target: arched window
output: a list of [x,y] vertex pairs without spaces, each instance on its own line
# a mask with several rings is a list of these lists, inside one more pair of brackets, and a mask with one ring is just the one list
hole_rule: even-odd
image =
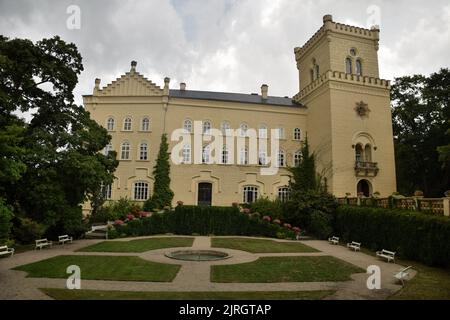
[[242,123],[240,126],[240,136],[242,137],[246,137],[248,132],[248,125],[246,123]]
[[251,203],[255,202],[258,198],[259,192],[259,188],[255,186],[245,186],[243,189],[243,203]]
[[186,119],[184,122],[183,127],[185,132],[188,133],[192,133],[192,121],[190,119]]
[[148,183],[144,182],[136,182],[134,185],[134,200],[147,200],[149,192]]
[[121,160],[129,160],[130,158],[130,143],[128,142],[123,142],[121,146]]
[[360,59],[356,60],[356,74],[360,76],[362,76],[362,71],[363,73],[362,67],[362,63]]
[[150,129],[150,122],[149,118],[144,118],[142,121],[142,126],[141,130],[144,131],[149,131]]
[[140,144],[140,148],[139,159],[143,161],[149,160],[148,159],[148,147],[147,143],[142,143]]
[[268,135],[268,130],[266,125],[264,124],[259,127],[259,138],[262,139],[267,139]]
[[295,128],[294,131],[294,140],[299,141],[301,140],[301,129],[299,128]]
[[346,73],[348,74],[352,74],[353,72],[352,60],[351,58],[347,58],[346,61]]
[[367,144],[365,147],[364,152],[364,156],[365,162],[372,162],[372,149],[370,144]]
[[203,124],[203,134],[208,135],[211,133],[211,122],[209,121],[204,121]]
[[109,119],[108,117],[107,124],[107,130],[109,131],[113,131],[114,129],[115,124],[115,120],[111,117]]
[[279,188],[278,189],[278,199],[282,202],[287,202],[289,200],[290,196],[290,188],[286,186],[284,186]]
[[359,144],[357,144],[355,148],[355,158],[356,162],[358,162],[359,163],[364,161],[363,153],[363,149],[361,145]]
[[131,131],[132,129],[132,119],[128,117],[124,119],[124,125],[123,130],[126,131]]
[[247,147],[240,149],[240,165],[248,165],[249,161],[248,149]]
[[111,143],[107,144],[104,150],[104,154],[105,156],[109,155],[109,153],[113,151],[113,147]]
[[310,69],[310,81],[313,82],[314,80],[314,70],[312,69]]
[[286,165],[285,160],[285,152],[283,150],[279,150],[278,153],[278,158],[277,156],[278,162],[278,166],[280,167],[284,167]]
[[230,162],[229,159],[229,151],[227,145],[223,145],[222,152],[222,164],[228,164]]
[[301,163],[302,159],[302,153],[300,150],[294,153],[294,155],[293,164],[294,162],[294,167],[299,167]]
[[186,164],[190,164],[191,162],[191,148],[189,144],[187,144],[183,146],[182,153],[182,163]]
[[319,65],[315,65],[315,78],[318,79],[320,75],[320,69]]
[[205,164],[210,164],[211,162],[211,149],[209,145],[203,147],[202,158],[202,163]]
[[230,136],[231,134],[231,126],[229,122],[225,121],[223,123],[222,121],[221,128],[222,134],[225,136]]

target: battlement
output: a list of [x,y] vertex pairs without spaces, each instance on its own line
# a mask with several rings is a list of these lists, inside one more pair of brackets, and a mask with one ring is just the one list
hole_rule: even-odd
[[362,28],[348,25],[340,23],[334,22],[331,15],[327,15],[323,17],[324,25],[301,47],[296,47],[294,51],[297,60],[298,60],[325,36],[329,33],[333,33],[344,34],[348,35],[355,36],[369,40],[375,41],[379,42],[379,35],[380,31],[378,26],[375,26],[370,29]]
[[307,86],[296,95],[292,98],[295,102],[299,102],[306,96],[316,89],[320,87],[324,84],[329,81],[338,81],[351,84],[360,85],[373,88],[377,88],[389,90],[391,89],[390,81],[388,80],[366,76],[360,76],[353,74],[349,74],[344,72],[334,71],[329,70],[320,76],[314,81]]

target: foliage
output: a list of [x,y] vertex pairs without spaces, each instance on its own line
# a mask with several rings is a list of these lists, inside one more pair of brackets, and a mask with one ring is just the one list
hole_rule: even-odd
[[[450,184],[450,166],[445,155],[450,143],[450,135],[446,134],[450,127],[450,108],[449,104],[450,90],[450,69],[443,69],[427,77],[419,75],[397,78],[391,90],[392,101],[393,132],[394,131],[397,180],[398,189],[402,194],[411,195],[416,190],[423,190],[426,197],[440,197]],[[440,156],[444,166],[439,161]]]
[[174,195],[173,191],[170,188],[170,166],[168,148],[167,135],[163,134],[161,138],[160,148],[154,169],[153,174],[155,180],[153,188],[154,188],[152,197],[148,200],[146,202],[144,206],[144,211],[150,211],[154,209],[161,209],[167,206],[171,206]]
[[18,222],[14,224],[13,231],[13,235],[16,240],[22,244],[29,244],[33,243],[37,239],[41,239],[46,231],[46,226],[28,218],[18,218]]
[[[91,119],[89,113],[82,107],[74,104],[73,90],[83,69],[81,56],[74,44],[64,42],[58,36],[33,43],[29,40],[17,39],[10,39],[0,36],[0,191],[0,196],[18,212],[36,222],[46,224],[49,232],[80,233],[83,227],[80,204],[88,200],[104,185],[110,184],[113,179],[113,173],[118,164],[114,151],[106,156],[100,152],[111,139],[106,130]],[[17,116],[18,112],[25,112],[33,110],[33,117],[29,123]]]
[[[218,207],[196,206],[178,206],[175,210],[170,212],[153,214],[149,217],[130,221],[125,225],[120,226],[116,226],[117,231],[128,236],[141,236],[158,234],[173,233],[181,235],[190,235],[194,234],[205,235],[239,235],[256,236],[275,237],[278,231],[288,234],[282,227],[268,222],[257,217],[241,213],[234,207]],[[295,235],[293,231],[291,231]]]
[[254,202],[250,204],[250,207],[251,211],[256,212],[263,216],[268,216],[272,218],[273,219],[280,218],[282,214],[283,204],[279,199],[273,201],[267,198],[263,197],[262,197],[260,198],[259,198]]
[[362,243],[366,247],[374,251],[384,249],[397,252],[397,255],[403,259],[409,259],[422,262],[428,265],[448,267],[450,263],[450,221],[448,217],[438,216],[409,211],[404,211],[393,209],[343,206],[337,209],[334,224],[334,233],[339,236],[345,241],[357,241]]
[[333,231],[332,224],[332,216],[321,211],[314,211],[311,215],[311,220],[309,230],[310,232],[320,239],[326,239],[331,235]]
[[301,158],[300,162],[298,166],[289,168],[292,175],[293,176],[290,185],[291,190],[296,191],[301,191],[316,190],[318,187],[317,182],[317,178],[315,162],[315,157],[314,153],[310,153],[309,146],[308,138],[307,136],[301,150]]
[[13,217],[13,214],[9,207],[4,204],[4,200],[0,198],[0,246],[9,239],[12,224],[11,221]]

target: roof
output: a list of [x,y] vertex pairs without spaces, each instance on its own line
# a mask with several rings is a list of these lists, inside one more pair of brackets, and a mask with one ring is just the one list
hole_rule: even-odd
[[261,104],[278,106],[297,107],[301,107],[303,106],[295,102],[292,98],[286,97],[277,97],[269,96],[268,99],[263,99],[261,95],[253,94],[230,93],[220,92],[199,91],[189,90],[169,90],[169,96],[175,98],[195,99],[204,100],[211,100],[220,101],[235,102],[257,104]]

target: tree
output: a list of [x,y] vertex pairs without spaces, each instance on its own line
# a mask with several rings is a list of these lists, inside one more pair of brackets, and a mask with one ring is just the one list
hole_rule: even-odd
[[450,144],[450,136],[445,134],[450,128],[450,110],[449,106],[450,96],[450,69],[441,69],[438,73],[434,73],[427,77],[419,75],[397,78],[391,90],[393,124],[395,148],[397,180],[398,189],[403,194],[413,194],[415,190],[422,190],[427,197],[441,197],[450,184],[450,166],[443,166],[439,161],[439,150],[445,153],[445,147],[437,148]]
[[309,146],[308,138],[306,135],[305,141],[302,147],[301,152],[301,160],[298,166],[289,168],[292,175],[293,176],[291,180],[290,187],[292,191],[298,191],[317,190],[317,176],[315,162],[315,157],[314,153],[310,153]]
[[162,134],[160,147],[153,173],[154,179],[154,189],[152,197],[148,200],[146,202],[144,206],[144,210],[150,211],[156,208],[159,209],[163,208],[167,206],[171,206],[174,195],[173,191],[170,188],[170,166],[168,149],[167,136],[166,134]]
[[[111,140],[106,130],[91,119],[89,113],[82,107],[74,104],[73,90],[83,69],[81,56],[74,44],[65,42],[58,37],[47,39],[34,43],[29,40],[6,38],[0,35],[0,124],[0,144],[7,144],[8,148],[0,151],[0,159],[6,151],[19,160],[17,169],[10,164],[5,164],[11,171],[4,180],[2,192],[8,204],[12,205],[16,214],[46,225],[48,234],[65,233],[78,234],[83,231],[81,204],[93,196],[102,184],[112,183],[114,171],[118,164],[113,153],[106,155],[99,153]],[[34,114],[30,122],[26,123],[15,115],[19,111],[25,112],[32,110]]]

